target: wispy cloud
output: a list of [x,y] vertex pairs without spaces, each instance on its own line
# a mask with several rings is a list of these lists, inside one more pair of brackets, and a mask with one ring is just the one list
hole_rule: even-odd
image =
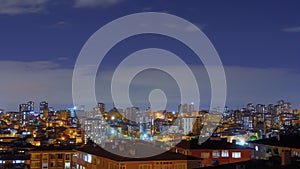
[[74,3],[74,7],[80,8],[83,7],[91,7],[104,6],[104,7],[113,5],[118,3],[122,1],[120,0],[75,0]]
[[45,8],[45,6],[49,0],[0,0],[0,14],[12,15],[28,13],[35,13],[43,11]]
[[59,29],[63,29],[68,27],[72,25],[71,24],[65,21],[60,21],[50,26],[52,28]]
[[198,31],[198,29],[202,30],[208,26],[205,24],[196,23],[185,25],[179,25],[171,23],[165,23],[164,26],[171,29],[177,29],[188,32],[194,32]]
[[287,32],[293,33],[300,32],[300,26],[295,26],[297,27],[290,27],[282,29],[282,31]]
[[61,108],[67,105],[72,104],[71,87],[72,73],[72,69],[68,69],[61,67],[57,64],[53,62],[47,61],[30,62],[8,61],[0,61],[0,80],[1,78],[0,92],[3,97],[0,98],[0,103],[6,111],[13,110],[17,110],[18,104],[31,100],[38,102],[39,101],[46,100],[50,102],[50,104],[56,106],[55,108]]
[[64,56],[60,57],[58,57],[57,60],[60,61],[64,61],[69,60],[69,58]]
[[[293,94],[298,88],[297,84],[300,84],[300,77],[298,73],[291,69],[275,68],[239,67],[241,66],[224,66],[227,80],[227,105],[233,108],[238,108],[235,106],[244,106],[250,102],[266,104],[274,103],[279,100],[283,99],[294,103],[295,108],[300,108],[299,99],[300,101],[300,96]],[[148,106],[140,102],[144,102],[148,100],[148,94],[145,89],[154,89],[158,86],[161,88],[167,90],[164,92],[171,94],[172,96],[168,95],[168,104],[176,105],[180,100],[178,88],[173,80],[164,75],[160,74],[156,71],[143,71],[144,74],[137,76],[131,85],[133,85],[130,95],[135,96],[130,99],[132,99],[142,106]],[[194,74],[198,83],[201,99],[200,101],[202,106],[206,106],[210,104],[210,97],[211,88],[209,78],[205,68],[202,66],[192,66],[190,67]],[[96,79],[100,82],[96,86],[98,91],[97,96],[99,96],[100,100],[105,100],[109,97],[111,78],[114,72],[115,71],[106,71]],[[122,84],[128,81],[128,77],[124,76],[117,80],[117,82]],[[175,72],[181,69],[180,66],[170,66],[168,69]],[[159,79],[160,83],[157,86],[156,79]],[[130,69],[136,69],[132,66],[127,68]],[[188,79],[184,81],[190,82]],[[189,78],[181,76],[183,78]]]
[[[43,100],[47,100],[50,104],[56,108],[63,108],[67,105],[72,105],[72,79],[73,69],[65,68],[57,63],[49,61],[30,62],[8,61],[0,61],[0,91],[1,95],[0,100],[0,108],[7,110],[17,110],[17,105],[28,100],[33,100],[37,102]],[[249,102],[262,103],[264,104],[273,103],[280,99],[285,99],[293,103],[295,108],[299,108],[299,104],[300,96],[294,93],[299,89],[300,78],[299,73],[289,69],[267,68],[244,67],[232,66],[225,66],[227,81],[227,89],[228,93],[227,104],[233,108],[238,105],[243,106]],[[180,100],[180,96],[176,82],[165,75],[159,75],[157,71],[146,71],[133,79],[132,84],[132,99],[141,106],[150,106],[144,104],[148,99],[149,91],[158,87],[166,90],[168,101],[172,108],[176,107]],[[109,104],[112,103],[110,89],[111,79],[114,72],[113,70],[100,71],[96,79],[96,91],[97,99]],[[200,92],[201,102],[203,106],[209,105],[210,101],[210,82],[206,71],[203,66],[192,66],[191,69],[194,73],[197,80]],[[129,79],[125,76],[117,81],[122,83]],[[174,66],[170,68],[173,71],[178,71],[178,66]],[[83,74],[90,76],[88,71],[83,70]],[[159,78],[159,83],[154,79]]]

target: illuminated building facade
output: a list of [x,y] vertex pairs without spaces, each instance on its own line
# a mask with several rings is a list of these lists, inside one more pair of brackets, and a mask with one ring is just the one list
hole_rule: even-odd
[[73,148],[71,146],[70,148],[64,147],[56,147],[52,146],[50,147],[42,147],[30,151],[31,158],[30,159],[30,168],[33,169],[71,169],[73,168],[72,163],[72,158],[74,154]]
[[123,157],[113,153],[109,152],[98,146],[94,145],[87,145],[81,148],[75,149],[75,154],[73,159],[74,165],[73,163],[74,169],[100,169],[98,168],[105,169],[189,169],[202,167],[201,158],[198,158],[184,155],[177,153],[170,152],[168,151],[159,155],[151,156],[153,157],[137,158]]

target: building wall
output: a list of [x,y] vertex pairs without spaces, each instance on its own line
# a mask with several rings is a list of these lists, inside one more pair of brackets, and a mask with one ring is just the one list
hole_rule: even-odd
[[89,154],[82,152],[77,152],[75,156],[73,158],[73,166],[77,169],[100,169],[98,168],[105,169],[189,169],[198,168],[202,166],[200,160],[191,161],[187,162],[187,160],[181,160],[159,161],[127,161],[119,162],[108,159],[103,157],[91,155],[91,159],[90,160],[85,157]]
[[251,143],[250,146],[255,149],[254,150],[252,156],[255,159],[263,159],[268,160],[270,157],[275,156],[281,156],[283,151],[290,151],[291,155],[290,153],[291,157],[297,156],[295,157],[300,157],[300,148],[294,148],[284,147],[274,146],[259,144]]
[[[177,147],[175,151],[182,153],[186,155],[189,155],[200,158],[203,158],[202,164],[203,166],[207,166],[220,165],[225,164],[238,162],[250,160],[251,158],[251,150],[238,150],[240,149],[234,150],[187,150],[178,148]],[[240,157],[239,155],[240,153]]]
[[31,169],[71,169],[73,168],[72,163],[72,156],[74,155],[74,151],[70,150],[52,151],[47,150],[43,151],[31,151],[30,154],[31,155],[30,166]]

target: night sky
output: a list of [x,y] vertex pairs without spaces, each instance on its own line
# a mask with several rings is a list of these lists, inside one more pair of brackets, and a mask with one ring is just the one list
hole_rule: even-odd
[[[0,0],[0,108],[7,110],[17,110],[19,104],[32,100],[37,103],[44,100],[48,101],[50,105],[57,109],[72,106],[72,74],[76,59],[83,45],[93,33],[106,24],[113,20],[126,15],[141,12],[163,12],[179,16],[198,26],[208,37],[218,52],[225,69],[227,81],[227,100],[226,105],[234,109],[243,107],[249,102],[265,104],[274,103],[281,99],[291,102],[294,108],[300,108],[300,96],[299,92],[300,72],[300,2],[296,0],[283,1],[279,0],[253,0],[249,1],[231,0],[226,1],[208,0],[174,0],[170,1],[154,0],[34,0]],[[106,77],[111,76],[113,71],[123,58],[133,52],[144,48],[157,47],[172,51],[182,58],[190,66],[194,73],[205,74],[201,63],[187,47],[169,38],[152,35],[142,35],[124,40],[110,51],[101,64],[101,70],[98,70],[98,77],[96,81],[97,101],[106,103],[109,109],[112,105],[112,100],[109,94],[109,81],[105,81]],[[165,74],[156,70],[140,73],[132,82],[132,98],[135,105],[145,109],[149,104],[146,96],[150,89],[160,87],[156,84],[152,86],[143,86],[147,81],[154,81],[147,77],[163,79],[168,78],[172,79]],[[165,84],[161,81],[161,88],[168,90],[168,111],[177,110],[178,100],[178,88],[173,84]],[[196,79],[200,82],[201,108],[207,108],[210,102],[209,85],[206,74]]]

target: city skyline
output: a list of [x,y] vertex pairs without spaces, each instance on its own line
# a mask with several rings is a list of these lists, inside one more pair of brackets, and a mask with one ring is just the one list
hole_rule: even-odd
[[[8,111],[18,109],[17,105],[29,100],[38,101],[47,100],[55,109],[61,109],[72,106],[72,74],[76,59],[83,45],[92,34],[105,24],[124,15],[140,12],[148,12],[152,11],[169,13],[184,18],[198,26],[208,37],[218,52],[226,73],[227,85],[227,106],[234,108],[243,107],[250,102],[266,104],[273,103],[281,99],[291,102],[294,108],[300,108],[300,96],[296,94],[300,81],[299,56],[300,50],[297,45],[300,41],[299,2],[295,1],[284,2],[279,1],[225,2],[189,1],[189,2],[175,1],[171,4],[158,1],[149,2],[145,1],[133,2],[122,0],[88,1],[81,0],[67,1],[52,1],[42,0],[34,2],[27,0],[22,3],[18,0],[8,1],[0,1],[1,40],[0,61],[0,76],[1,80],[0,95],[0,108]],[[199,84],[201,100],[200,107],[209,108],[210,98],[210,86],[206,72],[202,64],[188,48],[179,43],[163,37],[147,35],[140,37],[135,37],[118,44],[106,57],[102,64],[96,80],[98,101],[106,103],[108,107],[112,107],[112,101],[107,92],[109,88],[109,79],[112,75],[113,71],[123,58],[133,52],[147,47],[157,47],[172,51],[189,64],[193,72],[201,76],[196,77]],[[176,110],[179,103],[178,98],[178,88],[168,75],[152,70],[138,76],[133,80],[132,89],[140,93],[133,96],[134,106],[147,107],[151,105],[144,99],[148,90],[157,87],[168,88],[169,97],[168,110]],[[166,83],[161,86],[147,86],[146,84],[157,76],[173,84]],[[158,39],[162,42],[157,43]]]
[[197,109],[195,104],[193,102],[191,103],[178,104],[176,109],[161,109],[155,110],[151,107],[139,107],[135,106],[129,107],[123,107],[121,108],[117,107],[113,104],[110,106],[105,103],[99,102],[93,107],[93,110],[86,110],[84,105],[78,105],[69,107],[57,108],[53,107],[49,102],[45,101],[41,101],[37,102],[30,100],[21,103],[16,105],[17,109],[13,110],[9,110],[0,109],[0,112],[22,112],[24,109],[32,114],[39,114],[39,112],[43,110],[45,103],[48,110],[55,112],[65,110],[70,111],[74,113],[77,111],[82,112],[92,112],[99,108],[100,108],[102,113],[116,110],[122,113],[126,112],[128,109],[132,109],[136,110],[136,113],[145,113],[150,111],[153,112],[159,112],[173,113],[191,112],[189,113],[203,112],[201,111],[210,112],[208,111],[223,113],[227,111],[242,111],[250,109],[259,109],[264,111],[268,110],[270,106],[273,107],[277,105],[281,105],[284,103],[288,104],[290,111],[298,111],[299,109],[293,107],[293,103],[286,100],[279,100],[276,102],[267,104],[255,102],[250,102],[240,107],[234,108],[236,107],[230,107],[226,106],[223,108],[218,107],[209,109],[201,108]]

